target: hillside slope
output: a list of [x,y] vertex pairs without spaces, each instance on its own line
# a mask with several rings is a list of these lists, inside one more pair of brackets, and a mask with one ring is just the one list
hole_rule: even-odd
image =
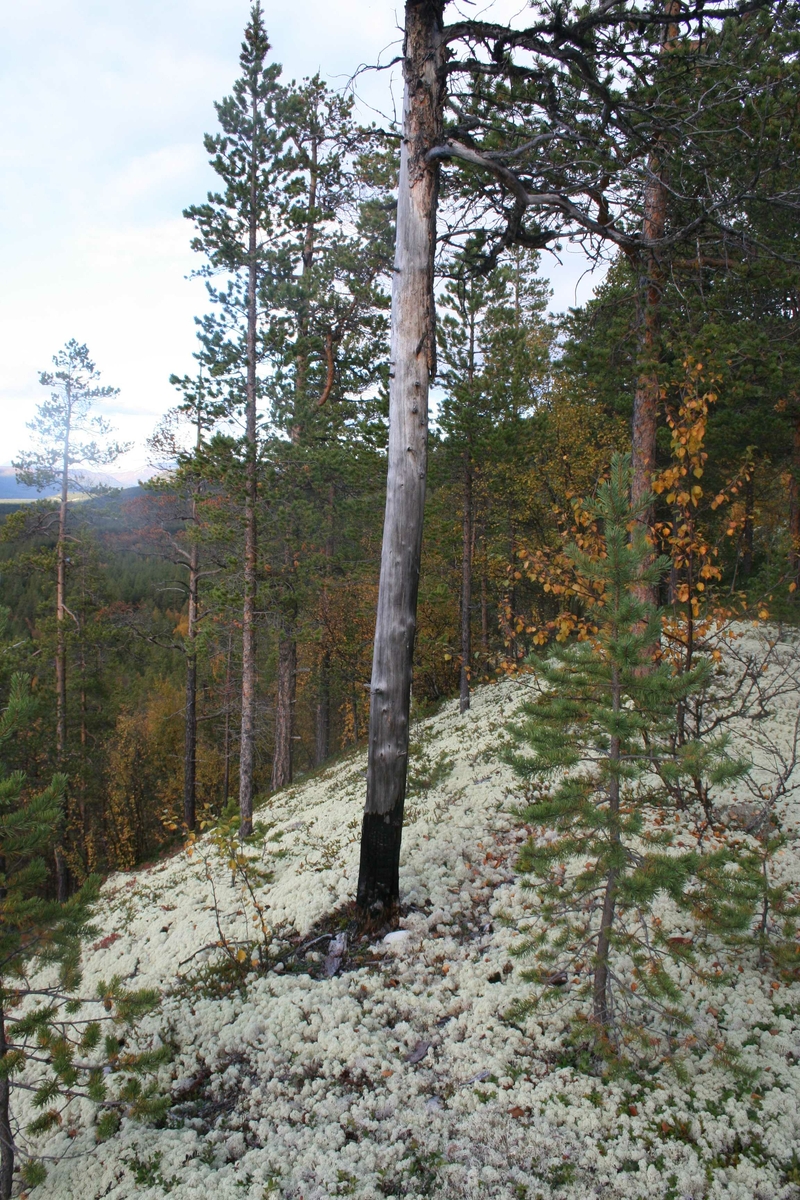
[[[160,1082],[177,1100],[165,1128],[127,1124],[99,1148],[76,1114],[45,1149],[62,1157],[29,1200],[151,1200],[168,1194],[178,1200],[259,1200],[272,1195],[317,1200],[334,1196],[495,1197],[499,1200],[726,1197],[769,1200],[800,1195],[796,1149],[800,1132],[800,985],[775,987],[744,957],[734,983],[708,991],[687,979],[687,995],[705,1037],[687,1049],[683,1082],[664,1070],[647,1083],[607,1082],[581,1072],[563,1046],[568,1004],[560,1018],[518,1029],[505,1018],[513,1001],[528,989],[511,954],[515,926],[535,902],[514,877],[516,850],[526,836],[511,812],[520,785],[498,756],[506,726],[532,679],[524,677],[480,689],[465,716],[453,702],[416,727],[401,876],[406,911],[399,934],[349,946],[338,974],[325,979],[323,921],[354,895],[365,768],[363,751],[270,799],[258,814],[268,824],[263,857],[274,878],[261,893],[272,935],[271,968],[250,974],[246,991],[221,994],[202,973],[203,963],[218,957],[217,939],[248,939],[248,910],[225,865],[208,844],[130,876],[115,876],[104,888],[99,934],[85,956],[86,990],[115,973],[167,992],[162,1010],[146,1022],[141,1035],[169,1039],[176,1051]],[[789,689],[757,728],[742,725],[741,733],[766,763],[770,744],[787,743],[794,726],[798,696]],[[716,1026],[759,1076],[736,1080],[714,1063]],[[779,871],[800,888],[798,844],[793,839],[780,860]],[[795,789],[781,803],[784,825],[796,839],[800,807]]]

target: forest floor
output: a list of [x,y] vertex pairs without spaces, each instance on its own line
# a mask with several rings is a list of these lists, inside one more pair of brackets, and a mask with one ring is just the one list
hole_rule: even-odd
[[[258,811],[263,836],[258,860],[272,880],[254,889],[270,930],[259,968],[220,966],[222,940],[234,955],[259,941],[258,916],[210,839],[136,874],[113,876],[104,887],[96,937],[85,953],[85,989],[117,973],[133,986],[155,986],[165,995],[161,1009],[142,1024],[140,1038],[168,1041],[175,1053],[159,1079],[175,1103],[160,1129],[126,1121],[111,1140],[95,1146],[90,1108],[75,1112],[44,1149],[51,1156],[48,1181],[30,1193],[30,1200],[152,1200],[169,1194],[175,1200],[265,1200],[270,1196],[314,1200],[346,1195],[518,1200],[777,1198],[800,1196],[800,988],[759,970],[755,954],[740,953],[725,980],[712,988],[686,975],[684,991],[694,1024],[676,1070],[670,1066],[603,1079],[569,1048],[570,997],[558,1015],[518,1025],[507,1016],[514,1002],[530,993],[512,950],[536,900],[514,873],[518,848],[527,835],[514,814],[521,786],[500,756],[508,725],[534,678],[528,675],[480,688],[463,717],[455,701],[415,725],[401,874],[404,909],[396,930],[354,934],[348,907],[355,888],[366,760],[361,750],[270,798]],[[765,649],[770,630],[744,640],[769,658],[764,676],[779,683],[765,716],[740,718],[737,737],[764,779],[791,742],[798,708],[795,641]],[[800,890],[800,793],[791,786],[776,808],[789,842],[776,858],[775,872]],[[715,1045],[740,1050],[738,1073],[726,1068]]]

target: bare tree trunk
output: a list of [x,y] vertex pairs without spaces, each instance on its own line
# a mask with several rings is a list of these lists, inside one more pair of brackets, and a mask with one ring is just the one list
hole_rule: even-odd
[[410,698],[422,540],[427,460],[428,389],[435,370],[435,320],[433,284],[438,178],[436,169],[425,160],[428,152],[441,138],[444,83],[441,73],[443,50],[441,33],[444,0],[407,0],[405,11],[404,78],[404,118],[399,185],[395,265],[393,278],[390,413],[387,490],[372,675],[368,743],[367,795],[363,823],[357,901],[362,908],[395,906],[399,898],[399,864],[408,757]]
[[[276,703],[275,743],[271,781],[271,789],[289,785],[293,776],[293,745],[297,671],[297,645],[294,621],[285,621],[281,625],[279,651],[279,673]],[[306,342],[309,326],[307,297],[305,297],[298,328],[299,351],[296,356],[295,407],[291,430],[291,441],[296,445],[301,442],[307,392],[308,358]],[[309,184],[309,216],[304,235],[301,278],[304,282],[308,279],[313,265],[315,242],[315,212],[319,179],[317,137],[311,138]],[[289,565],[293,557],[287,544],[286,549],[287,572],[294,569]]]
[[[57,547],[56,644],[55,672],[56,676],[56,749],[59,768],[63,769],[66,752],[67,732],[67,665],[66,642],[66,550],[71,420],[71,386],[67,381],[66,390],[67,416],[63,452]],[[62,805],[62,812],[60,836],[55,848],[56,888],[58,901],[63,903],[67,900],[69,889],[69,873],[63,845],[67,827],[66,793]]]
[[[0,1078],[0,1200],[9,1200],[12,1194],[14,1166],[14,1144],[10,1121],[10,1078],[3,1074]],[[5,1023],[5,1013],[0,1007],[0,1062],[3,1061],[8,1051]]]
[[[611,868],[608,873],[596,955],[593,985],[593,1015],[596,1022],[604,1028],[608,1026],[611,1016],[608,984],[611,937],[616,905],[618,872],[616,868]],[[613,843],[618,844],[620,839],[618,821],[620,802],[620,781],[618,772],[621,756],[621,744],[619,736],[611,736],[608,756],[614,765],[609,783],[609,812],[612,818],[610,836]],[[621,711],[621,686],[618,667],[614,667],[612,677],[612,704],[614,713]]]
[[224,755],[222,810],[224,812],[227,808],[230,792],[231,731],[231,677],[232,637],[229,629],[228,636],[225,687],[225,714],[223,731]]
[[745,511],[743,534],[744,550],[742,560],[742,574],[746,579],[751,575],[753,564],[754,536],[754,509],[755,503],[753,470],[751,470],[746,480],[744,489]]
[[789,530],[790,542],[788,560],[789,583],[796,584],[796,590],[800,590],[800,413],[795,417],[793,432],[793,446],[789,492],[790,501],[789,506]]
[[[488,592],[486,572],[485,564],[481,576],[481,649],[484,656],[488,655],[489,648],[488,625]],[[484,554],[485,552],[485,537],[484,539]]]
[[464,712],[470,708],[471,630],[472,555],[473,536],[472,487],[472,475],[468,452],[464,454],[462,531],[461,627],[460,711]]
[[330,676],[331,662],[330,653],[326,646],[322,653],[320,662],[315,727],[315,765],[320,766],[324,763],[330,752]]
[[281,629],[279,645],[278,680],[276,711],[275,746],[272,767],[271,786],[272,790],[288,785],[292,779],[292,752],[294,728],[294,699],[296,684],[296,643],[293,633],[293,625],[289,633]]
[[[240,836],[245,837],[252,833],[256,682],[255,604],[257,585],[257,385],[256,370],[257,296],[258,280],[257,261],[256,154],[254,145],[251,166],[250,190],[248,299],[246,352],[247,356],[246,401],[246,471],[244,573],[244,591],[242,629],[242,673],[239,795]],[[256,104],[253,100],[253,126],[256,124]]]
[[[183,820],[187,830],[194,830],[196,825],[196,757],[197,735],[197,671],[196,630],[198,611],[198,547],[193,543],[190,550],[189,569],[188,620],[186,646],[186,700],[185,723]],[[192,517],[196,521],[196,501],[192,502]]]
[[[633,508],[637,510],[651,492],[655,469],[660,387],[658,372],[662,303],[665,278],[658,250],[645,249],[643,267],[639,283],[639,302],[641,306],[641,324],[632,423],[632,471],[631,496]],[[644,190],[642,232],[643,240],[653,242],[662,239],[666,229],[667,191],[664,179],[664,166],[658,148],[648,159],[648,180]],[[654,605],[658,604],[658,584],[641,584],[635,591],[641,600]],[[670,25],[665,28],[662,52],[672,45],[678,33],[677,26]],[[654,520],[654,512],[650,504],[638,518],[650,529]],[[665,0],[666,15],[676,15],[679,7],[676,0]]]
[[[327,579],[322,589],[321,602],[323,621],[323,645],[320,663],[316,717],[315,740],[315,765],[320,766],[330,754],[331,700],[331,656],[328,635],[328,590]],[[334,555],[335,487],[331,484],[328,491],[328,536],[325,543],[326,577],[330,572],[330,561]]]
[[[641,328],[638,358],[638,372],[634,398],[632,425],[632,505],[637,511],[651,491],[655,469],[660,387],[657,365],[660,335],[661,307],[664,281],[663,272],[656,253],[648,251],[640,284]],[[663,238],[666,218],[666,191],[661,174],[661,164],[653,154],[647,164],[651,176],[645,191],[644,204],[643,234],[646,239]],[[645,584],[636,589],[642,600],[657,604],[657,585]],[[640,515],[640,520],[650,528],[654,518],[652,506],[648,505]]]

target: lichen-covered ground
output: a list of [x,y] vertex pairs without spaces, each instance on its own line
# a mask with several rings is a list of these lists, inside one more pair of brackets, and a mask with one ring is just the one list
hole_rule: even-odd
[[[257,814],[268,825],[263,854],[274,880],[259,893],[271,927],[273,968],[249,975],[246,990],[223,994],[202,975],[219,937],[246,939],[250,910],[208,844],[129,876],[115,876],[105,885],[97,938],[85,953],[85,990],[114,974],[165,992],[164,1006],[144,1023],[141,1036],[167,1039],[176,1049],[160,1080],[177,1101],[165,1128],[126,1123],[112,1140],[96,1146],[89,1111],[77,1111],[43,1149],[57,1159],[29,1200],[149,1200],[169,1194],[177,1200],[259,1200],[271,1196],[315,1200],[342,1195],[545,1200],[603,1198],[776,1200],[800,1195],[800,985],[780,983],[758,971],[754,956],[740,955],[729,982],[708,991],[686,979],[686,996],[700,1036],[683,1058],[684,1079],[664,1069],[645,1082],[606,1082],[577,1068],[563,1046],[569,1003],[559,1017],[518,1029],[506,1019],[513,1001],[527,991],[510,950],[532,900],[515,879],[515,855],[524,836],[511,811],[520,789],[498,754],[506,727],[532,679],[525,676],[477,690],[471,711],[461,717],[455,702],[416,726],[400,885],[408,914],[399,922],[406,935],[351,945],[338,974],[324,979],[325,937],[302,954],[302,948],[354,894],[366,756],[360,752],[270,799]],[[799,695],[787,684],[759,722],[740,721],[738,735],[763,772],[792,737]],[[800,888],[798,793],[791,789],[776,807],[790,841],[775,864],[779,875]],[[741,1061],[758,1073],[744,1082],[716,1065],[716,1039],[742,1051]],[[789,642],[776,652],[765,676],[792,673]]]

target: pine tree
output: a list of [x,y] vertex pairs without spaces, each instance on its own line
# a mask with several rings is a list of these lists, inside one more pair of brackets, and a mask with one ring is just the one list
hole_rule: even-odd
[[[130,446],[108,439],[113,429],[105,418],[91,413],[96,400],[113,399],[119,389],[98,385],[99,373],[89,356],[88,348],[72,339],[52,358],[56,371],[40,373],[40,383],[51,390],[50,399],[39,406],[36,419],[27,426],[36,434],[38,445],[22,454],[13,464],[19,481],[40,490],[57,483],[60,489],[56,551],[56,610],[57,632],[55,663],[56,687],[56,747],[59,766],[64,766],[67,740],[67,615],[71,617],[66,602],[67,574],[68,513],[70,492],[80,490],[90,494],[96,490],[84,477],[85,469],[108,466]],[[69,886],[67,865],[62,848],[56,848],[59,899],[65,900]]]
[[[100,986],[93,1016],[83,1016],[79,996],[81,938],[90,932],[91,905],[97,898],[99,879],[92,878],[64,904],[44,898],[48,872],[45,859],[53,844],[67,781],[63,774],[56,774],[46,788],[31,795],[21,771],[6,771],[0,764],[0,1200],[8,1200],[12,1193],[16,1159],[21,1155],[11,1099],[18,1086],[32,1092],[33,1108],[41,1111],[25,1131],[35,1137],[61,1124],[61,1111],[72,1099],[85,1098],[100,1107],[99,1134],[107,1133],[116,1127],[119,1106],[145,1117],[164,1110],[152,1090],[143,1090],[137,1076],[165,1057],[162,1053],[131,1054],[121,1065],[117,1038],[107,1037],[104,1054],[100,1049],[103,1021],[128,1025],[137,1015],[154,1007],[156,996],[150,992],[125,993],[116,980]],[[30,723],[36,707],[26,677],[18,673],[11,680],[9,702],[0,715],[0,752],[5,757],[11,741]],[[28,1185],[40,1184],[46,1175],[42,1164],[26,1152],[21,1175]],[[118,1104],[108,1099],[108,1076],[123,1070],[122,1101]],[[36,969],[49,966],[57,968],[54,982],[36,976]]]
[[270,48],[260,3],[253,4],[240,56],[242,74],[234,85],[233,94],[215,106],[222,132],[204,139],[212,166],[224,185],[222,193],[210,193],[206,203],[188,208],[184,214],[195,223],[198,232],[192,247],[208,257],[207,276],[221,271],[228,275],[228,288],[208,288],[218,311],[202,323],[207,360],[214,374],[229,384],[232,412],[243,416],[245,430],[241,445],[244,503],[244,535],[240,773],[240,807],[242,836],[252,833],[256,698],[256,595],[258,583],[258,532],[257,525],[259,434],[258,403],[263,389],[257,370],[263,357],[264,315],[260,300],[274,213],[275,155],[277,147],[274,120],[279,65],[266,63]]
[[642,585],[656,584],[669,564],[665,557],[655,561],[638,516],[651,497],[641,498],[638,510],[630,504],[630,459],[614,455],[610,475],[584,509],[598,524],[599,548],[593,555],[572,545],[568,552],[590,608],[593,632],[584,640],[548,648],[546,660],[536,662],[539,696],[522,708],[523,720],[514,727],[514,737],[534,753],[511,753],[516,770],[528,780],[541,781],[542,792],[524,811],[524,819],[538,829],[521,851],[520,868],[541,900],[539,929],[527,939],[524,949],[536,955],[536,966],[529,975],[539,986],[531,1006],[546,1004],[569,983],[576,997],[589,999],[588,1017],[601,1041],[617,1042],[637,1028],[639,1000],[661,1009],[670,1024],[680,1019],[680,993],[669,965],[673,956],[692,957],[653,916],[653,903],[661,896],[698,923],[719,933],[742,932],[753,918],[753,889],[737,891],[726,874],[729,852],[678,848],[668,818],[681,806],[702,808],[695,784],[702,780],[702,793],[740,777],[748,767],[730,755],[725,734],[705,742],[678,738],[677,722],[680,705],[709,685],[710,662],[699,659],[691,669],[677,674],[667,662],[652,667],[651,654],[659,633],[660,613],[642,599]]
[[471,622],[473,554],[477,510],[482,501],[485,543],[486,510],[489,505],[488,491],[494,493],[505,513],[511,561],[514,557],[516,505],[508,503],[507,491],[492,474],[525,469],[532,425],[524,419],[535,408],[550,367],[549,352],[553,332],[544,315],[547,301],[547,283],[536,276],[538,257],[515,248],[509,261],[485,275],[475,271],[476,247],[468,248],[453,265],[453,276],[442,297],[439,342],[446,393],[441,403],[437,421],[445,436],[442,449],[461,488],[460,711],[469,709],[472,656]]

